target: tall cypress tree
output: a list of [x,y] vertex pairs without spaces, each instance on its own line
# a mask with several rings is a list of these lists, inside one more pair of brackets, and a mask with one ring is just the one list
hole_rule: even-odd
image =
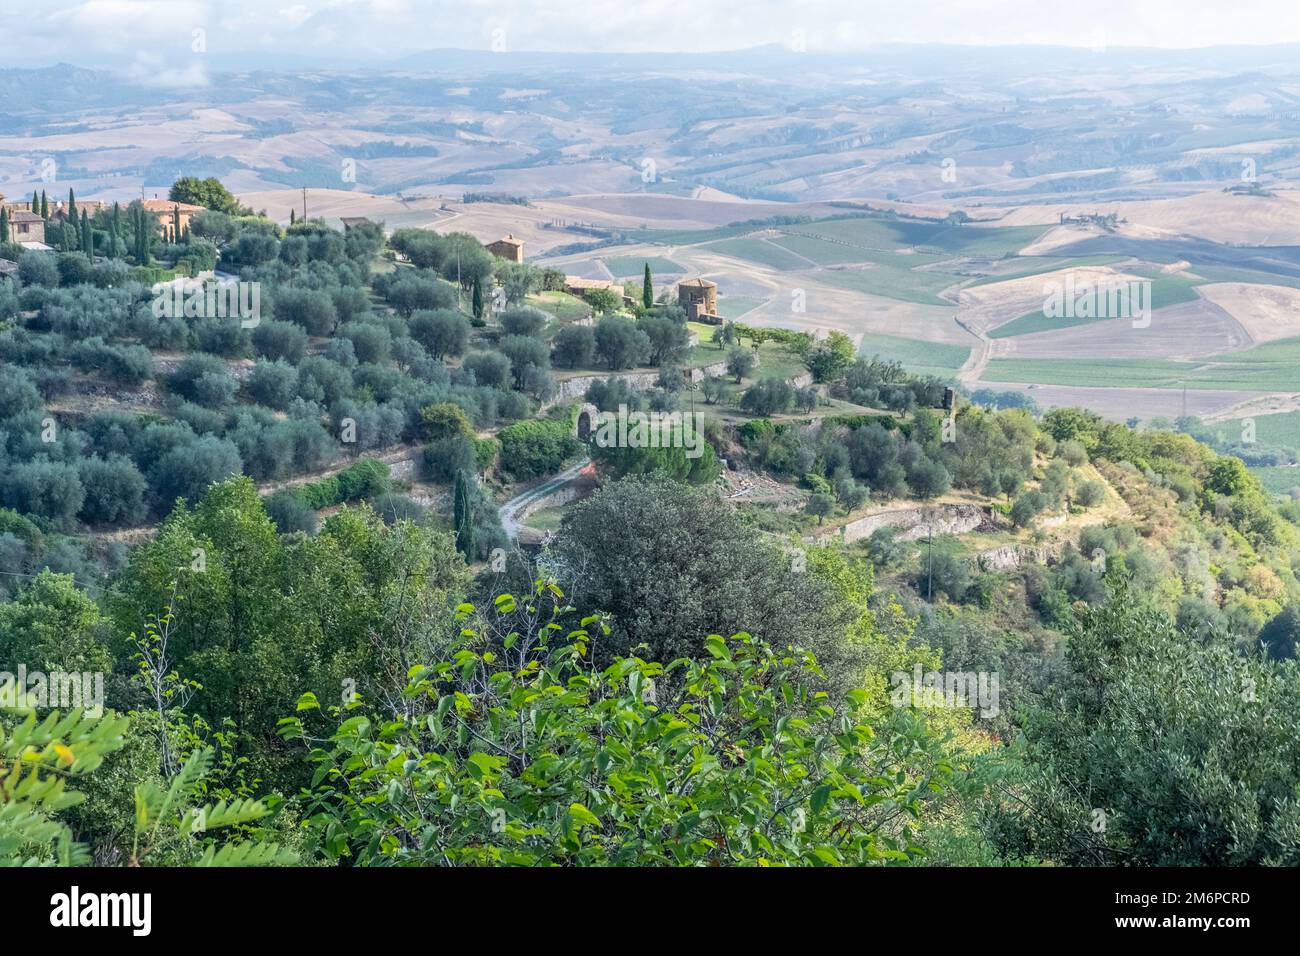
[[118,257],[118,244],[120,236],[120,205],[115,201],[112,208],[109,225],[110,231],[110,255],[115,258]]
[[137,261],[139,265],[148,266],[151,260],[150,224],[149,219],[150,215],[141,204],[136,207],[137,217],[136,233],[137,255]]
[[77,211],[74,192],[70,186],[67,214],[69,218],[75,217],[77,215]]
[[40,204],[40,211],[39,213],[43,219],[48,220],[49,218],[49,211],[48,198],[46,192],[42,189]]
[[81,245],[84,252],[93,259],[94,252],[93,233],[89,218],[87,211],[83,208],[81,215],[80,225],[81,237]]
[[645,262],[642,295],[642,300],[644,307],[648,309],[653,306],[654,298],[651,271],[648,262]]
[[34,190],[32,199],[31,210],[30,210],[33,215],[41,215],[41,210],[38,191]]
[[182,238],[181,231],[181,220],[178,206],[173,206],[173,221],[172,225],[173,243],[180,243]]
[[9,219],[6,207],[0,206],[0,243],[8,243],[10,240]]
[[454,507],[453,522],[457,548],[465,557],[467,561],[472,560],[473,556],[474,533],[472,515],[472,501],[470,491],[471,477],[463,470],[458,470],[455,477],[453,493],[453,503]]
[[472,290],[472,312],[475,318],[483,318],[484,308],[483,292],[481,278],[476,275]]

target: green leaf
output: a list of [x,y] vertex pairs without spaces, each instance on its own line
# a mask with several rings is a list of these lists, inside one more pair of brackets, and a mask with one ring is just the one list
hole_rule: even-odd
[[569,809],[569,816],[580,826],[587,825],[599,827],[601,821],[584,806],[578,803],[572,803]]
[[732,656],[724,640],[719,635],[712,635],[705,639],[705,648],[714,658],[731,660]]
[[828,803],[833,788],[829,785],[822,785],[812,792],[810,804],[814,813],[820,813]]

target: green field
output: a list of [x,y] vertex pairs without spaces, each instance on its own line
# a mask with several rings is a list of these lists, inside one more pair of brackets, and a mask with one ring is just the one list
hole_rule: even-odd
[[630,242],[668,245],[693,245],[723,239],[733,238],[754,231],[759,227],[751,225],[747,226],[731,225],[706,229],[650,229],[632,230],[625,234],[625,238]]
[[768,300],[737,296],[720,296],[717,305],[718,313],[728,319],[736,319],[753,309],[765,303]]
[[1116,359],[1015,359],[993,358],[981,378],[987,382],[1007,382],[1078,386],[1115,387],[1176,387],[1181,378],[1188,378],[1188,387],[1194,387],[1189,375],[1197,366],[1190,363],[1161,360]]
[[1205,283],[1201,278],[1191,278],[1178,273],[1166,273],[1141,269],[1132,269],[1132,274],[1147,278],[1152,281],[1151,299],[1153,311],[1196,300],[1198,296],[1195,291],[1195,287]]
[[817,274],[820,280],[845,289],[919,304],[952,306],[936,294],[960,281],[958,276],[938,271],[918,271],[911,267],[936,261],[934,256],[902,256],[892,252],[881,255],[853,249],[833,242],[824,242],[799,236],[787,236],[769,241],[756,238],[732,239],[708,243],[703,247],[740,259],[783,271],[807,270],[817,265],[832,265],[856,262],[872,263],[869,267],[861,269],[828,269]]
[[[1268,366],[1279,365],[1289,365],[1295,370],[1300,364],[1300,338],[1288,338],[1262,344],[1248,350],[1216,357],[1215,361],[1224,363]],[[1300,370],[1297,370],[1293,385],[1300,386]]]
[[[1195,288],[1205,283],[1201,279],[1172,274],[1135,269],[1131,273],[1151,281],[1150,299],[1153,311],[1198,299]],[[1063,329],[1105,321],[1112,321],[1112,317],[1063,318],[1046,316],[1041,309],[1023,315],[988,332],[990,338],[996,339]],[[1083,264],[1081,260],[1069,264],[1078,267]]]
[[872,333],[866,333],[858,354],[869,358],[877,355],[882,359],[900,362],[910,370],[925,370],[927,374],[941,375],[945,377],[964,363],[970,355],[970,349],[964,346],[930,342]]
[[1000,257],[1012,254],[1037,239],[1048,227],[1042,226],[1006,227],[960,226],[937,223],[881,219],[822,220],[790,229],[795,231],[815,234],[877,249],[892,250],[900,246],[912,246],[963,256]]
[[[770,226],[787,234],[783,241],[821,237],[848,243],[869,250],[892,252],[898,248],[915,246],[942,254],[996,258],[1010,255],[1039,237],[1048,226],[1011,227],[962,225],[869,216],[821,219],[806,223]],[[761,224],[749,223],[698,230],[633,230],[624,235],[629,241],[674,245],[692,245],[733,239],[764,228]],[[818,243],[808,248],[815,253],[837,243]],[[860,259],[830,259],[831,262],[860,261]]]
[[1101,321],[1115,321],[1109,318],[1069,318],[1049,317],[1043,314],[1042,309],[1021,316],[992,330],[987,333],[989,338],[996,339],[1031,334],[1044,331],[1059,330],[1090,324]]
[[928,271],[918,271],[906,268],[877,264],[868,268],[827,270],[818,274],[818,278],[829,284],[853,291],[921,304],[953,307],[953,303],[938,297],[938,293],[960,281],[954,276],[947,273]]
[[702,247],[725,255],[784,271],[792,271],[810,268],[810,263],[803,258],[771,242],[756,238],[743,238],[707,243]]
[[[1296,449],[1300,449],[1300,412],[1287,412],[1264,415],[1249,416],[1255,427],[1255,439],[1260,445]],[[1241,418],[1224,422],[1217,426],[1204,426],[1223,431],[1225,440],[1234,440],[1242,437],[1245,433],[1243,424],[1247,419]]]
[[1296,370],[1300,359],[1300,339],[1293,338],[1263,345],[1244,352],[1219,356],[1203,361],[1180,361],[1149,359],[992,359],[982,377],[983,381],[1027,383],[1074,386],[1179,388],[1226,390],[1253,391],[1294,391],[1300,380]]
[[557,319],[561,321],[572,321],[586,317],[591,314],[591,307],[582,300],[567,293],[559,291],[545,291],[528,297],[528,304],[533,305],[550,313]]
[[835,265],[868,261],[870,257],[862,249],[836,242],[809,236],[793,235],[786,235],[772,241],[781,246],[820,265]]
[[664,257],[655,256],[643,257],[628,256],[611,258],[603,260],[612,275],[618,278],[642,277],[647,261],[654,276],[661,274],[682,274],[687,270],[678,263]]
[[1300,278],[1255,270],[1230,267],[1204,266],[1193,266],[1194,271],[1208,282],[1232,282],[1283,286],[1300,289]]
[[970,283],[970,288],[1006,281],[1041,275],[1067,268],[1077,268],[1110,265],[1125,261],[1128,257],[1116,255],[1096,255],[1076,258],[1050,257],[1015,257],[1006,261],[1016,267],[1011,270],[982,277]]

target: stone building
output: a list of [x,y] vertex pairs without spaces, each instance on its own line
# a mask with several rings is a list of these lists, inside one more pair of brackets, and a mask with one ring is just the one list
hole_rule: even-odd
[[511,233],[506,236],[491,243],[486,244],[485,248],[494,255],[512,262],[524,263],[524,242],[516,238]]
[[678,294],[679,304],[686,312],[689,320],[714,324],[722,324],[723,319],[717,312],[717,284],[702,277],[683,281],[678,284]]
[[[189,231],[192,218],[207,210],[203,206],[164,199],[145,199],[142,204],[146,210],[157,218],[162,228],[163,237],[166,242],[173,243],[180,241],[181,236]],[[177,219],[179,219],[180,235],[177,234]]]
[[36,244],[45,244],[45,222],[40,216],[24,210],[8,208],[10,240],[21,245]]

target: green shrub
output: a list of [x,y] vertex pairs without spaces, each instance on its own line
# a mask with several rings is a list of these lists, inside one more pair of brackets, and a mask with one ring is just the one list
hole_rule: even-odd
[[343,472],[302,486],[296,492],[302,502],[314,510],[318,510],[380,494],[388,489],[390,471],[388,465],[376,459],[366,458],[355,463]]
[[564,463],[579,454],[582,446],[574,434],[569,421],[547,420],[529,420],[519,422],[504,429],[499,434],[502,469],[515,478],[524,480],[549,474],[559,470]]

